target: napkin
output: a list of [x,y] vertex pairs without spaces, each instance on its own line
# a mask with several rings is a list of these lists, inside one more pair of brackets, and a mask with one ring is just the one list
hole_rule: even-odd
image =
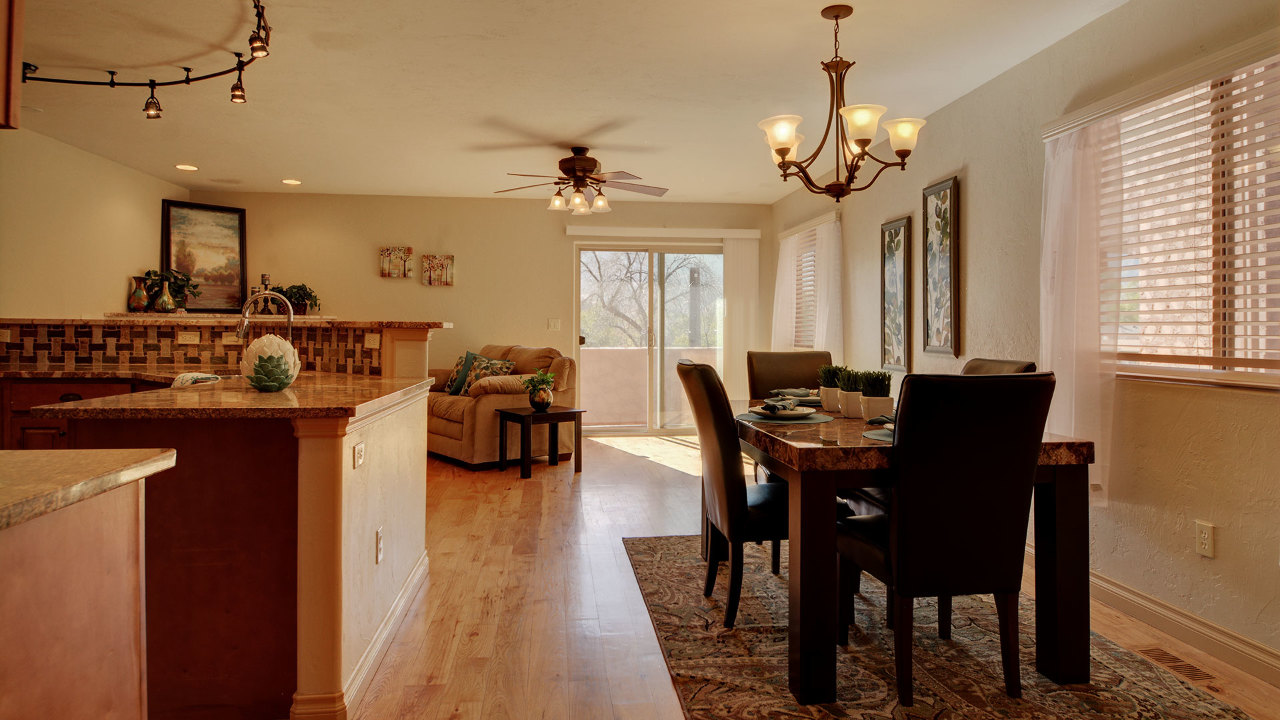
[[781,397],[796,397],[803,398],[811,395],[811,391],[807,388],[785,388],[781,389],[775,389],[771,391],[773,395]]
[[795,409],[797,401],[793,399],[774,398],[774,399],[767,400],[763,403],[762,407],[766,412],[773,413]]
[[193,372],[179,374],[172,382],[171,387],[176,388],[184,387],[189,385],[206,383],[217,382],[221,379],[219,376],[206,373]]
[[872,425],[883,425],[894,422],[895,420],[894,416],[885,414],[866,420],[867,424]]

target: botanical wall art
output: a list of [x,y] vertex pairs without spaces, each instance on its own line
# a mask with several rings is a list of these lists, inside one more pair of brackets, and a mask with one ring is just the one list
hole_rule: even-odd
[[412,277],[412,266],[413,252],[411,246],[389,246],[380,248],[380,277],[404,278]]
[[958,178],[953,177],[928,187],[923,192],[924,250],[924,348],[926,352],[945,353],[959,357],[959,212],[960,208]]
[[911,216],[884,223],[881,228],[881,245],[882,271],[881,275],[882,365],[883,369],[908,372],[910,360],[910,280]]
[[422,281],[424,285],[435,286],[452,286],[454,282],[453,272],[454,264],[454,255],[422,255]]
[[176,270],[189,274],[201,291],[198,297],[188,297],[186,308],[190,310],[212,312],[239,312],[246,297],[245,246],[245,209],[169,200],[164,200],[162,206],[161,271]]

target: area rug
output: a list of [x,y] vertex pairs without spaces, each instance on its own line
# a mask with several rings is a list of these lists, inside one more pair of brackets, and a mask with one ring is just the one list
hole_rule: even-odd
[[914,619],[914,706],[907,708],[897,704],[891,632],[885,628],[884,586],[865,574],[856,604],[856,628],[851,629],[849,648],[837,648],[837,703],[798,706],[787,689],[787,593],[785,564],[781,577],[769,573],[768,546],[747,545],[742,593],[735,629],[723,628],[723,606],[727,595],[728,567],[722,567],[712,599],[702,597],[705,564],[698,556],[698,537],[628,538],[623,541],[688,719],[829,718],[896,720],[978,718],[1010,718],[1084,720],[1248,720],[1248,715],[1188,684],[1167,671],[1095,633],[1091,641],[1091,683],[1061,686],[1034,671],[1034,605],[1025,595],[1020,606],[1023,699],[1012,700],[1003,691],[996,612],[990,596],[958,597],[954,599],[951,641],[936,637],[936,601],[918,599]]

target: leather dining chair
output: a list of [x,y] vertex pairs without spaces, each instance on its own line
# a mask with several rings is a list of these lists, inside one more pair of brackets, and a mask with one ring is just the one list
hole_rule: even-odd
[[961,371],[962,375],[1012,374],[1017,373],[1029,373],[1036,372],[1036,363],[1032,361],[1009,360],[981,358],[973,358],[966,362]]
[[[1055,384],[1052,372],[992,375],[907,375],[902,384],[891,455],[892,499],[887,513],[849,517],[837,523],[839,607],[837,642],[846,644],[861,572],[865,570],[885,583],[887,613],[893,630],[898,699],[902,706],[912,705],[912,641],[914,597],[938,597],[938,637],[949,639],[952,595],[995,594],[1006,693],[1021,697],[1018,655],[1018,602],[1033,485],[1046,419]],[[974,422],[973,411],[980,408],[983,422]]]
[[721,549],[726,542],[729,548],[730,576],[724,623],[726,628],[734,627],[742,583],[744,543],[772,540],[772,573],[780,572],[780,545],[788,531],[787,497],[788,487],[782,483],[746,484],[735,419],[723,384],[712,366],[681,359],[677,365],[677,371],[693,413],[701,452],[703,493],[710,539],[707,552],[708,562],[704,595],[710,598],[714,588]]
[[818,388],[818,367],[832,364],[830,351],[747,351],[747,373],[750,399],[769,398],[771,390],[785,388]]

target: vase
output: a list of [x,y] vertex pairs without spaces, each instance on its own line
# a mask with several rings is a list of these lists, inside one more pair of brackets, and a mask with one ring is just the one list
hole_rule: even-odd
[[864,418],[871,419],[883,415],[887,415],[892,416],[894,411],[894,403],[892,397],[869,397],[864,395],[861,400],[861,408]]
[[861,406],[861,401],[864,395],[859,391],[845,391],[841,390],[839,395],[840,410],[844,418],[862,418],[863,414]]
[[132,276],[133,286],[128,297],[127,306],[128,311],[133,312],[140,312],[145,311],[148,303],[148,297],[145,288],[145,278],[142,276]]
[[532,408],[536,411],[540,412],[545,411],[551,406],[553,399],[553,394],[550,388],[546,387],[542,387],[529,392],[529,401]]
[[308,303],[304,302],[300,304],[290,302],[291,308],[295,316],[301,316],[306,315],[308,308]]
[[820,387],[819,394],[821,405],[825,411],[834,413],[840,411],[839,398],[840,391],[838,387]]
[[153,308],[156,312],[170,313],[175,311],[177,306],[173,298],[169,292],[169,282],[164,280],[161,291],[154,301]]

